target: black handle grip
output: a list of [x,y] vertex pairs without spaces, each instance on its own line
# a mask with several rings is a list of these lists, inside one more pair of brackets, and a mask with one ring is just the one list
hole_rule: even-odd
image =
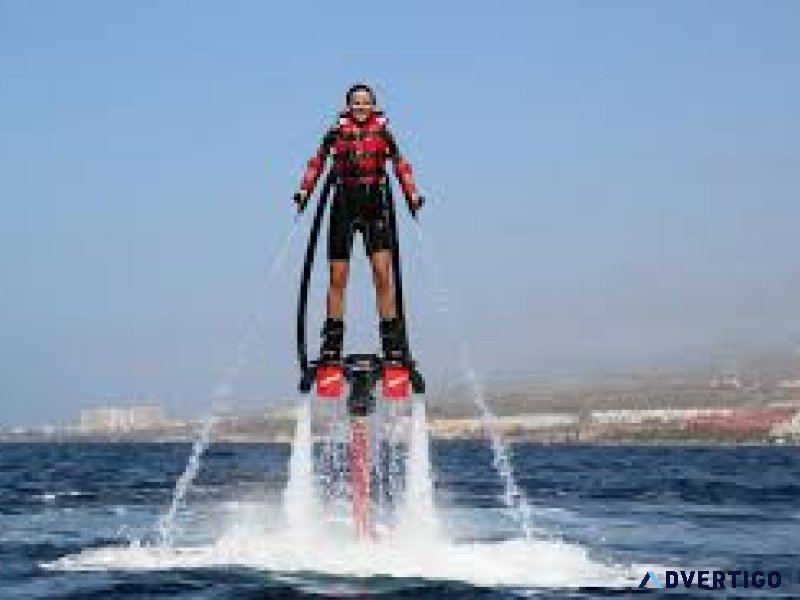
[[307,205],[308,199],[308,194],[304,197],[299,191],[293,195],[293,200],[296,207],[298,213],[303,213]]
[[416,208],[411,207],[411,206],[409,202],[409,209],[413,218],[416,218],[418,211],[422,208],[425,203],[425,197],[421,196],[418,196],[418,202]]

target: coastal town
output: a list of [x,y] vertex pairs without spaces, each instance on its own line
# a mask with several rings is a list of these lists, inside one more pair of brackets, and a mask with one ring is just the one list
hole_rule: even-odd
[[[581,386],[506,385],[489,388],[486,393],[493,415],[480,415],[470,400],[471,389],[445,389],[428,396],[430,435],[436,439],[480,439],[491,429],[510,441],[549,443],[777,443],[800,443],[800,378],[785,378],[768,381],[748,379],[735,374],[724,374],[703,381],[675,377],[662,381],[652,377],[643,382],[633,378]],[[289,443],[293,434],[297,398],[286,398],[263,403],[269,409],[257,411],[218,411],[212,416],[183,419],[168,416],[157,402],[121,404],[96,403],[83,409],[73,423],[32,426],[0,426],[0,442],[137,442],[162,443],[191,441],[209,418],[213,418],[213,439],[219,442],[242,443]],[[401,417],[399,427],[407,426]]]

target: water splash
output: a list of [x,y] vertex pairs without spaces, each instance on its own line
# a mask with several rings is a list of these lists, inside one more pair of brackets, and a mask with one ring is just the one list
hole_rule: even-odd
[[404,522],[401,531],[405,531],[417,537],[428,539],[434,539],[439,537],[439,528],[435,508],[429,454],[429,442],[424,399],[415,395],[413,399],[410,427],[410,442],[408,456],[407,479],[404,514]]
[[346,504],[347,496],[346,459],[347,421],[344,404],[340,402],[325,402],[316,404],[314,408],[321,421],[321,443],[318,452],[315,456],[315,471],[319,504],[322,510],[321,516],[326,523],[335,518],[338,510]]
[[504,489],[502,499],[514,519],[520,527],[526,539],[531,539],[533,533],[532,514],[530,504],[524,491],[517,484],[508,450],[500,435],[496,417],[490,409],[486,401],[485,391],[476,371],[471,365],[467,345],[462,343],[460,353],[461,366],[467,377],[472,399],[479,410],[483,429],[488,435],[493,456],[493,465],[503,481]]
[[374,439],[371,446],[376,450],[373,454],[373,471],[377,480],[376,490],[377,494],[377,513],[376,523],[383,528],[380,534],[385,535],[397,527],[403,497],[406,489],[405,470],[407,455],[407,430],[406,407],[402,403],[392,402],[378,402],[373,418],[372,429]]
[[583,587],[635,587],[646,570],[662,572],[669,566],[633,565],[606,565],[596,560],[582,547],[564,542],[536,540],[477,541],[457,544],[446,540],[431,542],[410,537],[399,543],[395,540],[367,543],[332,538],[326,531],[314,545],[295,544],[292,538],[280,533],[263,535],[254,533],[253,528],[241,527],[237,534],[227,534],[208,545],[185,547],[167,551],[141,546],[89,548],[41,565],[45,569],[59,571],[151,571],[226,568],[237,566],[263,571],[265,577],[290,583],[294,589],[339,597],[364,592],[385,593],[386,577],[395,578],[395,584],[410,597],[422,581],[459,581],[482,587],[518,588],[522,596],[529,591],[552,597],[554,588],[571,589]]
[[310,541],[314,533],[313,523],[317,523],[313,477],[312,437],[311,430],[311,399],[306,396],[299,402],[296,413],[296,427],[289,465],[289,476],[283,499],[283,506],[288,528],[292,535],[302,540]]
[[[422,581],[460,581],[482,587],[516,588],[521,594],[552,595],[552,588],[602,587],[635,587],[644,571],[659,569],[653,566],[605,564],[584,547],[563,541],[514,539],[501,541],[467,540],[459,543],[437,534],[423,398],[413,398],[407,468],[406,526],[396,535],[381,536],[373,540],[359,540],[314,518],[313,507],[311,399],[307,397],[298,405],[296,430],[289,467],[290,479],[282,501],[289,527],[277,522],[270,528],[266,523],[278,507],[265,503],[235,502],[230,516],[233,526],[214,534],[213,540],[199,544],[155,548],[135,543],[124,546],[91,547],[41,565],[44,569],[62,571],[139,571],[179,569],[185,570],[241,567],[263,571],[266,579],[286,583],[301,592],[338,596],[387,592],[387,584],[412,596]],[[315,527],[310,543],[298,543],[298,533]],[[474,514],[471,518],[481,520],[481,514]]]
[[165,547],[173,546],[175,536],[177,515],[185,499],[188,490],[199,472],[201,464],[201,457],[209,445],[214,421],[214,416],[212,412],[204,421],[199,434],[193,445],[191,454],[185,469],[177,481],[168,511],[159,518],[157,529],[159,536],[159,545]]
[[[203,421],[184,470],[176,483],[168,510],[159,518],[156,529],[160,546],[170,546],[174,543],[177,516],[195,479],[200,471],[202,457],[212,441],[212,432],[215,421],[215,414],[233,397],[236,382],[248,362],[252,346],[252,332],[258,331],[257,314],[255,310],[245,318],[236,347],[235,359],[222,376],[212,392],[212,409]],[[295,219],[292,226],[279,245],[266,270],[265,283],[270,283],[282,268],[286,255],[298,229],[298,219]]]
[[[531,506],[523,489],[517,484],[508,450],[500,435],[497,419],[488,405],[484,387],[472,360],[467,342],[462,334],[463,328],[458,326],[450,300],[443,283],[443,278],[437,264],[432,256],[432,252],[428,252],[428,260],[422,262],[426,263],[429,282],[434,291],[434,305],[444,315],[451,338],[457,340],[458,348],[459,365],[467,380],[471,398],[478,410],[483,429],[488,436],[493,456],[493,464],[501,478],[504,488],[502,500],[521,529],[526,539],[531,539],[534,532]],[[422,229],[418,222],[414,221],[414,228],[421,246],[425,245]]]

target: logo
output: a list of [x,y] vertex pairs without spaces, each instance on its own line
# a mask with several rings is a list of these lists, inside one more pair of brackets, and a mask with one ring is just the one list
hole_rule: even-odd
[[400,386],[405,383],[407,379],[404,375],[391,378],[387,378],[386,383],[387,388],[392,388]]
[[663,588],[663,585],[655,573],[651,571],[648,571],[643,578],[638,587],[641,588],[646,588],[648,583],[648,582],[652,581],[653,587],[658,588]]
[[326,376],[325,378],[321,378],[320,383],[321,386],[325,386],[332,385],[339,381],[341,378],[341,374],[337,373]]
[[775,570],[766,572],[762,571],[732,570],[728,571],[714,570],[683,570],[679,571],[667,570],[665,574],[665,580],[663,584],[654,571],[648,571],[644,576],[639,584],[639,588],[653,587],[658,588],[677,588],[682,585],[686,589],[698,588],[699,589],[714,590],[747,588],[762,589],[766,587],[774,589],[781,587],[781,573]]

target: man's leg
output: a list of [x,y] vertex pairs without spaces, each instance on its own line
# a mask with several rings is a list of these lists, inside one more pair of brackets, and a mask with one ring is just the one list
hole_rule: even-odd
[[349,268],[347,261],[339,260],[329,260],[330,270],[330,279],[327,300],[327,316],[322,331],[322,343],[320,353],[320,360],[328,362],[337,362],[341,360],[344,332],[344,300]]
[[334,319],[343,320],[346,288],[349,274],[349,262],[346,260],[329,260],[329,288],[327,298],[327,316]]
[[373,253],[370,257],[376,294],[376,300],[378,313],[381,319],[388,319],[396,317],[396,307],[392,268],[392,255],[390,250],[380,250]]
[[328,254],[329,264],[329,285],[327,297],[327,316],[322,331],[322,344],[320,354],[321,361],[336,362],[341,361],[344,333],[344,327],[345,295],[349,271],[349,259],[352,246],[353,234],[353,225],[351,221],[345,198],[338,193],[334,198],[329,223]]
[[392,255],[391,250],[380,250],[373,253],[370,257],[376,291],[377,307],[380,318],[379,327],[379,333],[381,340],[385,360],[400,361],[406,359],[407,353],[402,325],[397,314],[396,300],[392,266]]

